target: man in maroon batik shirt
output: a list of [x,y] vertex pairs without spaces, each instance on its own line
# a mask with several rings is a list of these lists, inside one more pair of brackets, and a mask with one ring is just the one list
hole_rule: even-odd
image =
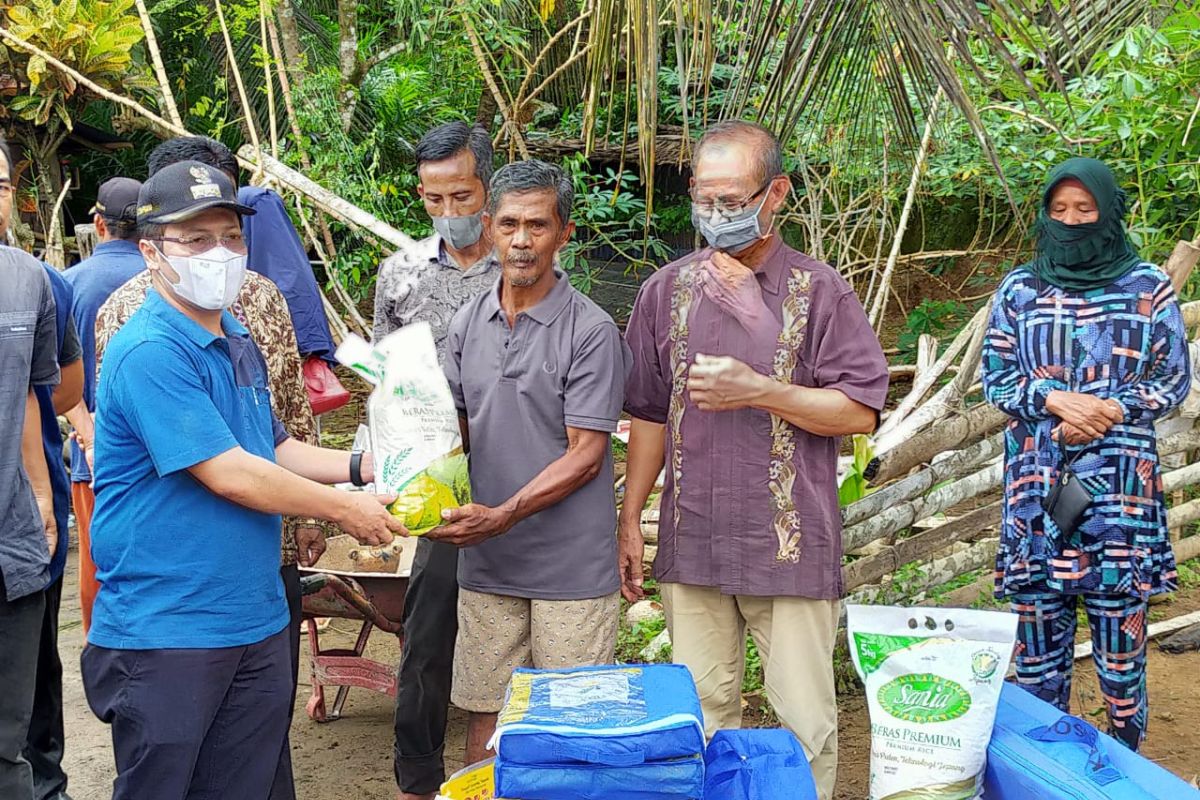
[[834,269],[786,246],[773,224],[790,191],[778,141],[764,128],[745,122],[723,122],[706,131],[693,156],[693,222],[710,245],[653,274],[638,294],[626,336],[635,358],[624,407],[633,416],[625,497],[619,527],[623,592],[630,601],[641,596],[643,541],[638,518],[660,470],[667,465],[655,573],[660,584],[676,662],[688,665],[698,685],[709,735],[719,729],[740,727],[746,629],[754,637],[762,659],[767,696],[783,722],[805,745],[822,799],[832,798],[836,772],[837,720],[832,660],[841,594],[841,528],[836,475],[841,436],[874,430],[887,393],[887,366],[880,345],[853,290]]

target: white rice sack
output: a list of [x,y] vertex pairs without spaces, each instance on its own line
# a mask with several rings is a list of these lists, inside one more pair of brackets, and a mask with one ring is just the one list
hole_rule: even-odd
[[367,402],[367,412],[375,471],[375,489],[381,493],[398,495],[388,510],[403,521],[411,535],[421,535],[441,524],[441,511],[470,503],[468,461],[462,447],[459,417],[447,380],[438,363],[435,344],[428,323],[420,322],[398,329],[372,345],[355,336],[347,337],[336,351],[335,358],[375,386]]
[[1013,652],[1018,616],[1009,613],[954,609],[848,605],[847,626],[851,658],[866,687],[872,734],[869,800],[975,800],[982,796],[987,749],[993,728],[1000,691]]

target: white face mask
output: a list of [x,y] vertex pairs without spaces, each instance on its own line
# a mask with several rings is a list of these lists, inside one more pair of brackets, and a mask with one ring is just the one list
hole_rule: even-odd
[[199,308],[209,310],[223,310],[232,305],[243,285],[247,269],[247,255],[235,253],[224,246],[219,246],[199,255],[187,256],[169,256],[158,250],[159,254],[167,261],[179,276],[179,282],[171,285],[172,290],[181,298]]

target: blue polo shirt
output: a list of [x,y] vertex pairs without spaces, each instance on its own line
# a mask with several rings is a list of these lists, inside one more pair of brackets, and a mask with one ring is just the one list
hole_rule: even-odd
[[[135,241],[114,240],[99,244],[89,258],[64,272],[63,276],[71,286],[74,296],[71,311],[80,340],[85,371],[83,399],[89,412],[95,410],[96,366],[96,348],[95,325],[100,307],[116,290],[145,269],[145,263]],[[92,480],[82,451],[72,439],[70,480],[74,482],[86,482]]]
[[271,410],[265,361],[245,329],[227,312],[221,318],[225,337],[213,335],[151,290],[145,302],[109,343],[96,397],[95,494],[91,549],[101,587],[95,603],[88,643],[114,649],[221,648],[253,644],[281,631],[290,616],[279,574],[281,517],[249,510],[213,494],[187,472],[188,468],[237,447],[274,462],[275,446],[288,437]]
[[[49,565],[51,583],[59,579],[64,572],[69,545],[68,523],[70,504],[70,488],[67,470],[63,458],[63,439],[53,401],[54,386],[40,385],[33,388],[40,409],[43,449],[47,463],[52,493],[52,500],[58,537],[56,551]],[[81,345],[72,317],[73,298],[71,287],[59,271],[43,262],[42,267],[48,275],[55,302],[56,341],[59,367],[65,367],[78,361],[81,356]]]

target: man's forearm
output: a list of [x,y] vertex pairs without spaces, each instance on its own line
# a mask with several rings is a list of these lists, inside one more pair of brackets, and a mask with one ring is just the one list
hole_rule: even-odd
[[94,441],[94,423],[93,416],[88,410],[85,404],[81,401],[73,407],[65,412],[65,416],[78,435],[84,445],[89,444]]
[[750,405],[773,414],[814,435],[831,437],[873,432],[876,422],[875,410],[849,398],[837,389],[826,389],[785,384],[763,375],[760,394]]
[[598,476],[604,462],[604,447],[608,446],[609,434],[604,434],[598,445],[596,438],[602,434],[598,432],[588,432],[573,446],[569,445],[566,453],[543,469],[540,473],[507,501],[498,507],[506,514],[510,526],[558,503]]
[[27,394],[21,444],[22,462],[39,507],[45,516],[47,505],[52,513],[53,494],[50,479],[49,469],[42,440],[41,427],[41,410],[34,393],[32,389]]
[[640,524],[641,514],[665,462],[665,425],[633,417],[628,445],[624,496],[620,513],[621,524]]
[[239,447],[230,450],[189,469],[190,473],[212,492],[243,507],[263,513],[315,518],[336,522],[346,510],[346,493],[293,473],[284,467],[249,453]]
[[63,415],[82,401],[84,384],[84,372],[82,358],[60,367],[60,382],[55,387],[52,393],[52,402],[56,414]]
[[347,483],[350,479],[349,465],[351,456],[349,452],[318,447],[290,438],[276,448],[276,464],[289,472],[315,482],[323,484]]

